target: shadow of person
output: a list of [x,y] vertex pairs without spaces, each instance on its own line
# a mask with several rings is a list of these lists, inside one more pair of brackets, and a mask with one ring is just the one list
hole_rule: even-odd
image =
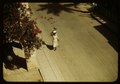
[[49,50],[53,50],[53,46],[51,45],[46,44],[46,45]]
[[43,40],[42,43],[43,45],[47,45],[46,46],[49,50],[53,50],[53,46],[45,43]]
[[26,61],[26,59],[18,56],[16,55],[15,54],[12,47],[12,43],[5,43],[3,46],[3,61],[5,68],[12,70],[22,68],[26,69],[28,72]]

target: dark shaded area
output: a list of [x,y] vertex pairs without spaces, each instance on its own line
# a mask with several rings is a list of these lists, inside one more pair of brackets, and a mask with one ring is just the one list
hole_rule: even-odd
[[51,45],[46,44],[46,45],[49,50],[53,50],[53,46]]
[[118,52],[118,39],[116,35],[105,26],[103,25],[99,25],[101,26],[95,26],[96,31],[97,30],[107,39],[109,44]]
[[[3,75],[3,68],[2,70],[3,66],[3,59],[2,55],[3,53],[2,46],[3,42],[2,44],[4,36],[3,33],[3,27],[2,22],[1,20],[1,24],[0,27],[1,25],[0,32],[0,83],[3,84],[2,82],[4,82]],[[3,13],[1,9],[0,12],[0,20],[4,19],[3,18],[2,15]],[[3,7],[3,2],[0,2],[0,9],[4,8]]]
[[[100,12],[95,11],[98,9],[94,9],[94,11],[92,8],[92,10],[90,9],[88,10],[91,10],[91,14],[90,13],[90,18],[94,19],[100,23],[102,24],[94,27],[96,28],[95,29],[99,31],[108,41],[108,42],[118,53],[119,45],[119,37],[120,39],[119,35],[119,31],[118,27],[119,29],[118,25],[113,22],[106,17],[100,14],[98,13]],[[102,20],[106,22],[106,23],[101,22],[100,20],[95,17],[98,17]]]
[[47,14],[51,13],[57,16],[59,16],[59,14],[63,11],[70,12],[68,13],[74,12],[70,10],[72,9],[68,8],[74,4],[64,5],[59,4],[61,3],[49,3],[47,4],[42,4],[38,5],[40,6],[40,9],[36,10],[38,11],[47,10]]
[[43,41],[42,40],[42,44],[45,45],[46,45],[46,46],[49,50],[53,50],[53,45],[50,45],[46,43]]
[[119,22],[120,18],[120,15],[119,17],[120,13],[120,5],[119,0],[114,1],[116,0],[103,0],[96,3],[98,3],[98,4],[96,8],[96,10],[97,12],[111,21],[117,24],[120,24],[120,20]]
[[79,2],[73,2],[74,4],[74,8],[79,8],[77,6],[81,3]]
[[[5,68],[10,69],[10,70],[19,69],[19,68],[23,68],[27,70],[27,64],[26,64],[26,59],[25,58],[19,57],[19,56],[15,55],[15,53],[14,53],[13,48],[11,47],[16,46],[17,48],[22,48],[20,47],[20,44],[18,44],[13,42],[13,43],[6,43],[3,45],[3,62],[5,64]],[[15,45],[14,45],[15,44]],[[17,45],[17,46],[16,45]],[[19,45],[19,46],[18,45]]]
[[[96,20],[103,25],[106,26],[107,28],[109,28],[110,31],[113,31],[116,35],[119,35],[119,25],[115,23],[106,17],[98,13],[97,11],[96,11],[90,14],[91,18],[95,19]],[[100,20],[97,19],[97,18],[95,18],[95,16],[99,17],[102,20],[106,22],[106,24],[102,23]],[[114,28],[112,26],[114,26]],[[96,15],[94,16],[94,15]]]
[[[102,6],[101,1],[100,3],[98,0],[97,5],[95,8],[94,6],[88,9],[87,9],[90,13],[90,18],[94,19],[100,23],[101,23],[101,25],[95,26],[95,29],[101,33],[108,41],[108,42],[118,53],[119,49],[119,38],[120,40],[119,33],[119,25],[115,23],[112,19],[114,18],[115,20],[115,17],[112,17],[111,19],[100,13],[100,11],[102,12],[106,11],[105,10],[109,12],[110,12],[107,8],[103,10],[102,9],[104,7],[101,7],[101,10],[100,9],[98,10],[100,4]],[[106,22],[107,23],[103,23],[101,20],[100,22],[100,19]],[[103,5],[107,5],[110,3],[106,3]],[[97,17],[101,18],[99,19],[95,18]],[[119,22],[119,21],[120,20],[116,21]]]
[[20,43],[12,42],[11,45],[18,48],[22,49],[22,45]]
[[[59,16],[59,14],[63,11],[70,13],[74,13],[74,11],[85,13],[89,13],[89,10],[88,12],[86,11],[82,11],[79,9],[78,9],[77,5],[81,4],[79,3],[81,2],[73,2],[75,3],[68,4],[54,3],[50,3],[42,4],[38,5],[40,6],[40,8],[36,10],[39,11],[47,10],[47,14],[51,13],[57,16]],[[74,7],[75,8],[70,8],[70,7]]]

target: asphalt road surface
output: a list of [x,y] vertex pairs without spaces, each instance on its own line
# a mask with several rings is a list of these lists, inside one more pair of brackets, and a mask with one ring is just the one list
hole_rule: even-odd
[[[45,42],[48,45],[43,45],[40,49],[36,51],[36,59],[38,63],[38,67],[39,67],[44,80],[45,81],[49,81],[74,82],[111,82],[116,81],[118,76],[118,54],[111,44],[109,43],[107,38],[97,30],[104,28],[102,27],[100,23],[93,19],[87,11],[87,8],[91,7],[90,6],[85,4],[79,4],[76,9],[71,3],[52,4],[44,3],[30,3],[30,6],[33,12],[33,17],[37,22],[38,27],[42,30],[42,38]],[[49,33],[53,30],[53,27],[56,27],[57,29],[59,40],[59,45],[56,51],[52,50],[51,49],[52,42],[52,38]]]

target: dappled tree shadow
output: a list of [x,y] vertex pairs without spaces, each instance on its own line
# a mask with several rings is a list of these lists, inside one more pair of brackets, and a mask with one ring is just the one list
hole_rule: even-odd
[[[70,13],[74,13],[76,10],[76,12],[89,13],[89,11],[83,11],[79,9],[78,9],[77,5],[81,4],[77,2],[77,3],[64,4],[58,3],[49,3],[43,4],[39,4],[40,8],[36,10],[39,11],[47,10],[47,14],[51,13],[57,16],[59,16],[59,14],[63,11]],[[70,8],[73,7],[75,8]]]
[[59,14],[61,11],[65,11],[70,13],[73,12],[69,7],[73,5],[73,4],[66,5],[62,5],[59,3],[50,3],[46,4],[41,4],[39,5],[40,7],[41,8],[36,11],[43,10],[47,10],[48,15],[49,13],[53,13],[54,15],[59,16]]
[[3,46],[3,61],[5,68],[12,70],[15,69],[23,68],[27,70],[29,70],[27,68],[26,59],[18,56],[15,54],[12,47],[15,46],[18,48],[21,48],[20,44],[14,43],[5,43]]

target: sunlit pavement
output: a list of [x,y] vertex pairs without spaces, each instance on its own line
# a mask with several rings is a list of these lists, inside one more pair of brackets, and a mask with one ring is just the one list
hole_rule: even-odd
[[[63,7],[62,4],[59,6],[54,6],[54,9],[51,9],[49,5],[46,3],[47,4],[41,3],[43,4],[37,3],[30,3],[33,13],[33,18],[37,20],[37,24],[42,31],[42,37],[46,44],[51,45],[52,45],[52,38],[50,35],[51,30],[52,31],[53,27],[56,27],[60,41],[59,42],[59,46],[56,51],[51,50],[45,45],[42,46],[42,48],[36,51],[36,59],[44,81],[50,81],[79,82],[112,82],[117,80],[118,72],[118,54],[111,44],[110,44],[108,39],[106,39],[104,35],[97,30],[105,28],[101,25],[101,24],[92,18],[91,17],[89,12],[88,14],[86,8],[88,7],[89,8],[90,6],[85,4],[81,4],[76,8],[74,8],[74,6],[67,5]],[[52,17],[54,19],[48,19]],[[43,6],[38,6],[41,5]]]

